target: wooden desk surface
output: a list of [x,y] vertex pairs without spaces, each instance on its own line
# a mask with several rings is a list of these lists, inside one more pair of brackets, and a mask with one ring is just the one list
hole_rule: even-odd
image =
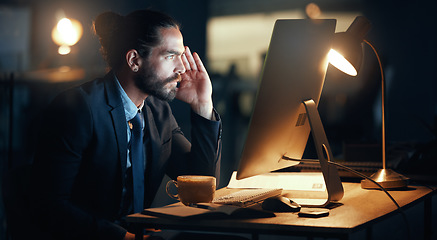
[[[307,232],[345,234],[350,233],[379,219],[394,213],[397,207],[383,191],[377,190],[369,190],[361,189],[360,184],[356,183],[343,183],[345,193],[343,198],[340,202],[341,205],[331,209],[328,217],[316,218],[306,218],[298,217],[297,213],[275,213],[276,217],[270,218],[235,220],[236,219],[222,220],[180,221],[153,217],[140,214],[135,214],[127,216],[127,221],[141,224],[145,227],[150,228],[173,229],[195,230],[256,233],[271,233],[284,234],[291,233],[295,234]],[[431,189],[421,186],[410,186],[407,190],[389,191],[389,192],[402,208],[406,207],[422,200],[433,192]],[[223,188],[217,191],[217,195],[223,195],[236,190]]]

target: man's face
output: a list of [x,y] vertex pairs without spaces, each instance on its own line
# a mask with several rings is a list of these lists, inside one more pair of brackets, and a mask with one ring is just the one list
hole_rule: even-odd
[[180,74],[185,73],[185,68],[181,58],[184,52],[184,48],[182,35],[178,29],[174,28],[162,28],[160,32],[162,39],[160,44],[152,49],[150,56],[144,59],[144,63],[135,77],[135,83],[138,88],[147,94],[155,96],[162,100],[169,101],[173,100],[176,94],[177,88],[177,84],[180,80]]

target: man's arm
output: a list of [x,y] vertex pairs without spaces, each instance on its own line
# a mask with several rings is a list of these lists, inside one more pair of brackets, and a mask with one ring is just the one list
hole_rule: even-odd
[[196,159],[204,159],[204,161],[208,160],[209,168],[206,175],[214,175],[217,179],[217,184],[219,183],[221,158],[222,144],[221,140],[222,136],[222,125],[220,115],[213,108],[213,120],[209,120],[199,116],[193,112],[191,118],[192,127],[191,129],[192,157]]
[[198,175],[208,175],[215,176],[219,180],[221,153],[221,122],[220,117],[214,110],[214,115],[217,117],[218,121],[213,121],[205,118],[192,111],[191,112],[191,144],[184,136],[179,127],[175,128],[172,135],[172,144],[170,160],[166,172],[171,178],[175,179],[179,175],[197,174]]
[[189,48],[185,46],[185,52],[182,58],[183,63],[186,70],[181,76],[181,81],[177,93],[176,98],[189,104],[191,108],[191,145],[186,139],[178,127],[173,130],[172,158],[173,166],[181,165],[176,169],[170,165],[171,170],[169,175],[174,178],[178,175],[185,174],[198,174],[219,176],[221,152],[221,119],[217,112],[213,109],[212,94],[212,85],[206,69],[197,53],[192,54]]

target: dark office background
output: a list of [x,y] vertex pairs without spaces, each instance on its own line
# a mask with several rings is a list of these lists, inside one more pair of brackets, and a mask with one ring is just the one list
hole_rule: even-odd
[[[213,64],[207,53],[208,21],[214,17],[255,15],[287,10],[303,10],[312,1],[298,0],[158,0],[129,0],[121,1],[99,0],[88,1],[82,0],[3,0],[0,4],[0,175],[3,181],[10,173],[31,163],[34,139],[39,122],[39,113],[57,93],[65,89],[104,74],[107,67],[100,54],[98,41],[91,31],[93,19],[101,12],[110,10],[126,14],[136,9],[149,8],[165,11],[182,23],[185,44],[199,53],[207,67]],[[437,73],[437,2],[425,0],[414,1],[374,0],[315,0],[322,12],[360,12],[372,22],[372,28],[367,37],[375,46],[382,59],[387,82],[387,131],[388,153],[395,169],[422,181],[436,181],[430,176],[435,175],[437,120]],[[336,159],[340,161],[378,161],[381,141],[379,108],[380,100],[379,72],[375,56],[369,47],[364,47],[365,56],[358,89],[347,94],[335,89],[335,84],[349,79],[329,66],[325,84],[330,90],[324,91],[319,106],[319,110]],[[242,96],[253,95],[256,91],[256,81],[236,81],[241,79],[235,65],[231,65],[227,72],[209,71],[214,89],[214,101],[223,119],[223,160],[221,186],[226,185],[232,171],[236,169],[249,119],[248,111],[240,101]],[[50,35],[51,31],[56,22],[55,13],[62,8],[66,16],[80,20],[84,29],[84,35],[67,56],[59,56]],[[175,100],[172,105],[182,128],[187,132],[189,128],[188,107]],[[6,220],[2,198],[0,198],[0,239],[6,239]]]

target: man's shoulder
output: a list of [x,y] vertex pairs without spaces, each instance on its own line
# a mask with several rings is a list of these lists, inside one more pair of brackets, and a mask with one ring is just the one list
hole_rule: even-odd
[[83,82],[75,86],[65,89],[57,95],[63,96],[61,95],[65,95],[78,94],[79,92],[83,92],[88,94],[92,94],[102,90],[104,87],[105,78],[103,77],[99,77],[101,78],[97,78],[84,82]]
[[96,78],[94,79],[76,86],[65,90],[57,95],[51,103],[57,105],[62,105],[65,107],[71,107],[79,105],[87,104],[100,104],[106,101],[107,96],[109,91],[114,91],[112,90],[107,90],[107,82],[112,81],[105,76],[105,77]]
[[107,77],[99,77],[84,83],[76,87],[78,88],[75,89],[82,91],[87,94],[91,94],[90,95],[102,92],[105,88],[105,83],[111,80]]

